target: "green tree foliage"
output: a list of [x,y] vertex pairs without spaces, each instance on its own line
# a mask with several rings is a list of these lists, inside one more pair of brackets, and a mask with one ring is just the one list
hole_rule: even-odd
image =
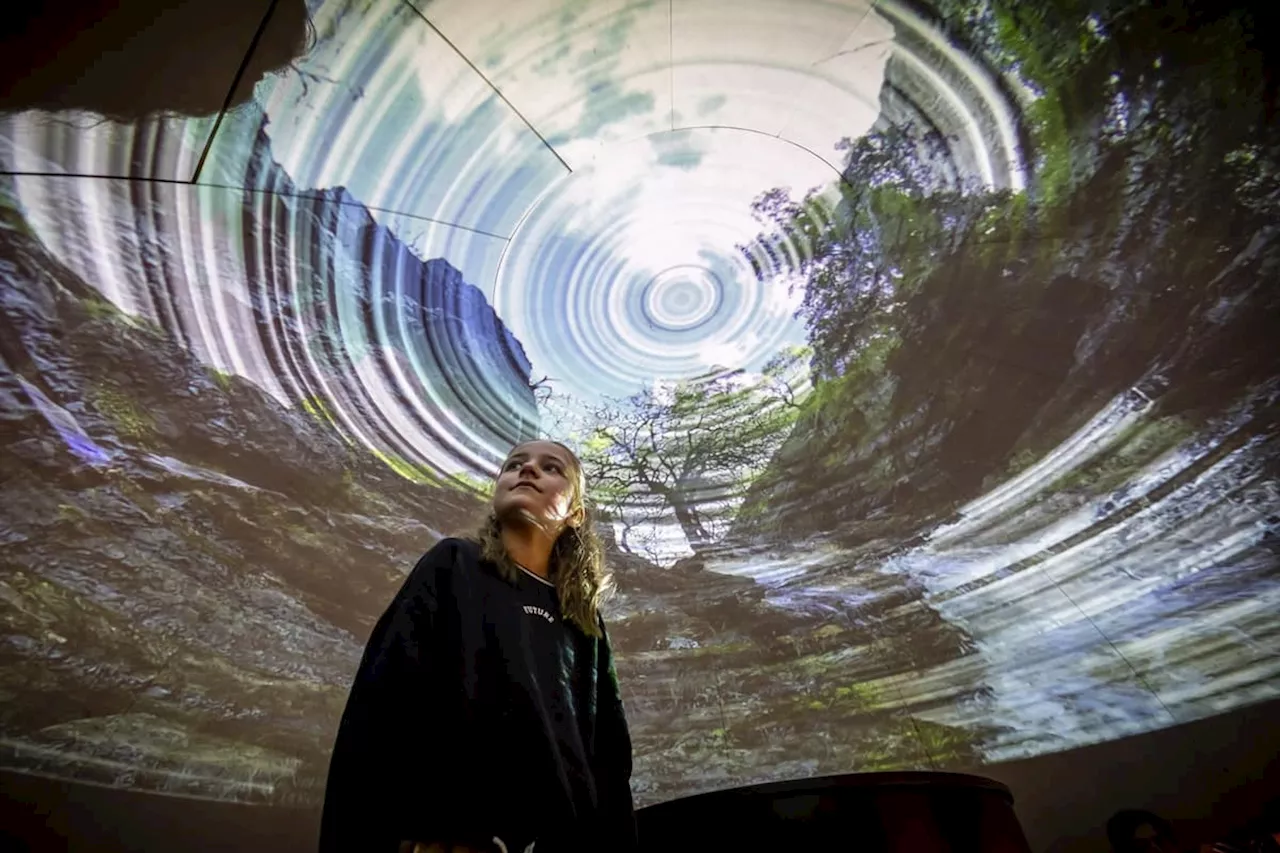
[[899,535],[943,514],[1010,469],[1024,467],[1075,429],[1103,402],[1137,384],[1159,400],[1158,416],[1219,412],[1227,399],[1277,374],[1274,328],[1280,327],[1275,280],[1280,271],[1280,146],[1264,21],[1243,7],[1203,0],[1052,0],[1034,5],[1008,0],[937,0],[932,4],[947,30],[998,70],[1021,79],[1036,96],[1023,115],[1032,146],[1029,190],[1018,194],[950,181],[944,141],[912,127],[883,127],[848,145],[842,197],[834,209],[775,190],[755,205],[767,228],[756,245],[745,247],[762,276],[799,281],[814,360],[815,388],[788,443],[744,509],[757,516],[762,506],[804,508],[777,521],[797,532],[861,524],[859,536]]
[[912,127],[892,127],[854,140],[844,139],[839,148],[847,153],[840,203],[829,211],[816,193],[797,203],[782,189],[765,193],[753,206],[754,214],[771,229],[753,246],[744,248],[749,257],[769,257],[769,266],[757,262],[757,273],[765,278],[784,272],[805,282],[800,314],[805,320],[815,355],[815,377],[830,380],[841,375],[860,349],[892,332],[892,317],[920,280],[951,254],[983,219],[1007,206],[1007,195],[975,193],[933,167],[945,154],[945,142],[935,133],[926,133]]
[[1274,48],[1266,43],[1274,31],[1274,11],[1267,12],[1265,3],[1244,4],[1211,0],[1051,0],[1029,4],[1014,0],[934,0],[932,4],[952,34],[974,46],[992,65],[1021,79],[1039,96],[1027,115],[1038,153],[1039,185],[1046,200],[1056,201],[1095,171],[1105,150],[1123,145],[1173,157],[1176,161],[1150,165],[1182,190],[1195,189],[1196,179],[1226,165],[1229,152],[1269,147],[1274,163],[1277,142],[1262,143],[1275,99],[1274,82],[1267,74],[1274,61]]

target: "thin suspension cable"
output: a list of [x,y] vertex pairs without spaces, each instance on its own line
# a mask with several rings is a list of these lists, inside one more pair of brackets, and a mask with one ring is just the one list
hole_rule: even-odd
[[186,187],[199,186],[238,192],[254,193],[283,198],[324,201],[328,203],[361,208],[365,210],[387,213],[457,229],[506,242],[510,240],[508,236],[453,222],[392,209],[373,206],[357,201],[342,201],[335,199],[323,199],[319,192],[284,192],[277,190],[205,182],[196,184],[184,179],[149,176],[126,176],[68,172],[34,171],[0,170],[0,176],[83,179],[164,184]]
[[555,157],[570,174],[573,170],[548,141],[516,107],[507,98],[497,86],[493,84],[481,70],[409,0],[402,0],[412,12],[432,29],[489,87],[515,114]]
[[241,84],[249,64],[280,0],[271,0],[262,20],[234,77],[222,107],[214,123],[189,183],[193,184],[197,183],[222,122]]

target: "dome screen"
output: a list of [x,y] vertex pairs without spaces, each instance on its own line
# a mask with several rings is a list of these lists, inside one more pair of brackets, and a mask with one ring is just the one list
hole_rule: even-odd
[[319,806],[337,724],[367,636],[419,556],[439,540],[477,528],[500,460],[521,440],[555,437],[582,456],[617,591],[605,607],[635,749],[637,805],[743,784],[860,771],[970,767],[1080,747],[1209,716],[1280,696],[1279,398],[1280,136],[1263,12],[1223,2],[928,0],[232,0],[219,4],[147,0],[141,25],[103,7],[97,26],[68,34],[66,16],[35,16],[6,43],[37,67],[0,100],[0,758],[4,769],[143,791],[260,804]]

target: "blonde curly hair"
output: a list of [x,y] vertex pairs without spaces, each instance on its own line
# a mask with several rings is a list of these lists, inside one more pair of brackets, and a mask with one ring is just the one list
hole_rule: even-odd
[[[581,510],[583,516],[579,525],[565,527],[553,545],[549,562],[549,574],[556,587],[563,617],[578,627],[588,636],[600,637],[599,610],[601,604],[613,590],[613,579],[606,566],[602,542],[595,529],[595,512],[587,497],[587,485],[582,463],[576,454],[563,443],[553,441],[568,457],[568,474],[574,487],[569,513]],[[482,558],[495,564],[504,578],[514,583],[518,575],[518,568],[507,552],[501,536],[501,522],[491,507],[478,528],[467,538],[479,545]]]

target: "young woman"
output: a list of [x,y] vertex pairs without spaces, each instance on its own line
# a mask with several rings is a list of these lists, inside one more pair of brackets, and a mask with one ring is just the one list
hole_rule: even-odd
[[494,853],[612,852],[637,850],[633,804],[629,783],[632,767],[631,744],[608,639],[598,607],[608,583],[600,543],[592,529],[581,462],[565,445],[537,440],[514,447],[498,473],[489,518],[473,538],[443,540],[422,557],[372,632],[341,719],[329,770],[320,838],[321,852],[368,853],[487,851]]

